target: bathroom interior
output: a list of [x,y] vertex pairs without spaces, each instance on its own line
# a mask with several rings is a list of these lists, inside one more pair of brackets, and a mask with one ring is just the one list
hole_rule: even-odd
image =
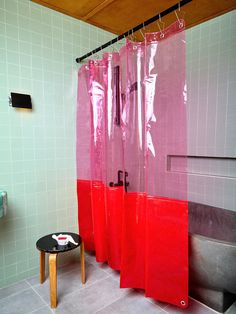
[[[63,1],[53,0],[0,0],[0,289],[0,313],[35,313],[39,314],[56,313],[115,313],[211,314],[215,313],[236,314],[236,9],[236,0],[217,1],[197,0],[140,1],[122,0]],[[81,282],[81,258],[76,249],[59,255],[57,262],[57,305],[51,306],[51,276],[48,269],[49,263],[46,258],[46,279],[43,285],[39,279],[40,257],[35,243],[44,235],[56,233],[80,233],[85,247],[85,284]],[[20,95],[28,104],[19,105]]]

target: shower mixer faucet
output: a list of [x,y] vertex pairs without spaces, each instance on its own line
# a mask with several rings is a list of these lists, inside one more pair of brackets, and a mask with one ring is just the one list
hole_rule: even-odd
[[117,175],[118,175],[118,179],[117,183],[111,182],[109,184],[110,187],[112,187],[125,186],[125,190],[127,193],[127,187],[129,186],[129,182],[127,182],[128,172],[125,171],[124,181],[124,183],[122,179],[123,173],[123,171],[122,170],[118,170]]

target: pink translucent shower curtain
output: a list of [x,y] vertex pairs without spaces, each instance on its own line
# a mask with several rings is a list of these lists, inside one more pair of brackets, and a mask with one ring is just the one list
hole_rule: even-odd
[[88,65],[82,65],[78,74],[78,79],[79,85],[78,85],[77,108],[76,139],[76,153],[77,175],[77,194],[79,210],[78,215],[80,229],[80,233],[85,243],[85,249],[90,250],[94,250],[94,237],[92,213],[91,192],[91,164],[90,159],[91,153],[90,149],[91,143],[91,112],[90,107],[89,84],[89,69]]
[[[185,68],[185,34],[183,30],[184,22],[180,21],[175,23],[161,33],[146,34],[145,57],[146,116],[147,126],[148,159],[147,172],[147,188],[146,245],[146,295],[167,302],[171,299],[173,304],[183,307],[188,305],[188,219],[186,159],[187,152],[186,139],[187,128],[186,119],[186,91]],[[182,166],[182,172],[177,171],[176,159]],[[175,163],[173,168],[173,159]]]
[[105,79],[106,93],[105,97],[106,101],[106,176],[106,199],[107,233],[107,260],[110,267],[116,270],[120,270],[121,256],[121,248],[122,220],[124,201],[124,191],[123,187],[124,179],[124,165],[123,158],[124,150],[122,137],[121,120],[121,109],[120,74],[120,57],[119,53],[106,53],[103,57],[107,70]]
[[88,65],[82,66],[79,72],[77,121],[77,174],[79,222],[79,231],[84,239],[86,248],[95,250],[97,262],[107,262],[113,269],[120,270],[121,278],[120,287],[145,289],[146,296],[187,308],[188,300],[188,246],[187,183],[186,172],[179,172],[175,162],[181,162],[181,170],[186,166],[186,107],[185,58],[185,41],[182,21],[178,21],[162,32],[146,34],[144,43],[127,42],[118,53],[104,54],[102,60],[89,61]]
[[124,164],[126,172],[128,173],[129,183],[128,191],[125,196],[122,236],[121,282],[121,287],[125,288],[129,287],[145,289],[145,260],[146,208],[146,188],[145,184],[146,174],[146,147],[145,116],[145,99],[144,76],[144,43],[135,43],[127,41],[125,48],[120,51],[121,60],[125,60],[122,69],[122,75],[121,80],[125,96],[123,110],[124,155]]

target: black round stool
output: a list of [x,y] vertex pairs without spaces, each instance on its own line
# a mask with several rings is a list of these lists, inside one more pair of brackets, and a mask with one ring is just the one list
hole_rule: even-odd
[[[51,308],[56,308],[57,304],[57,257],[58,253],[63,253],[75,249],[80,246],[81,268],[81,280],[83,285],[85,282],[85,267],[84,248],[84,244],[81,237],[77,233],[63,232],[58,233],[53,233],[45,236],[41,238],[36,242],[36,246],[40,253],[40,283],[42,284],[45,280],[45,253],[49,253],[49,266],[50,288],[50,296]],[[77,244],[71,243],[73,242],[69,242],[65,245],[58,245],[57,241],[52,238],[52,234],[57,236],[61,234],[64,235],[70,235]]]

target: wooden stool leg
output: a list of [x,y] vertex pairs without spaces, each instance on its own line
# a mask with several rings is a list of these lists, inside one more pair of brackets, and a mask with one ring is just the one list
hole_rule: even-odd
[[80,246],[80,254],[81,270],[81,278],[82,284],[85,284],[85,263],[84,248],[84,243],[82,242]]
[[57,255],[56,253],[54,254],[49,254],[49,266],[50,284],[50,298],[51,308],[56,308],[57,304]]
[[42,284],[45,280],[45,253],[44,251],[40,251],[40,283]]

